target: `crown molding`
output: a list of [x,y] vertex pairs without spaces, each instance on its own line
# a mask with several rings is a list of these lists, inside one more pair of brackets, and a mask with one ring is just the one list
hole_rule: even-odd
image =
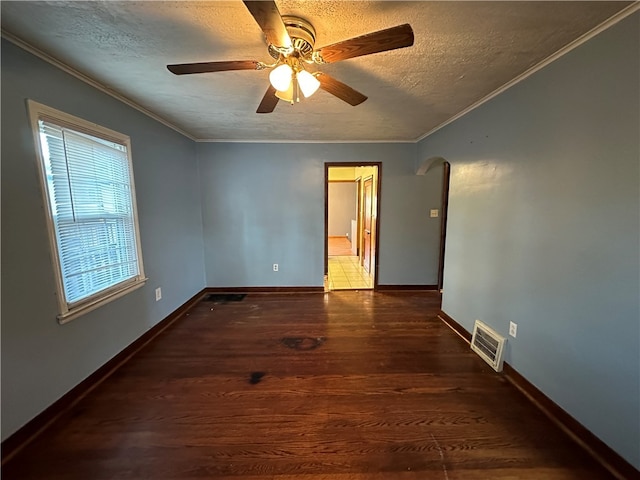
[[254,139],[196,139],[196,143],[235,143],[258,144],[409,144],[414,145],[418,142],[414,140],[336,140],[288,140],[284,139],[280,140]]
[[141,106],[128,98],[69,66],[26,42],[2,28],[0,32],[1,37],[9,41],[24,50],[67,73],[102,92],[114,98],[149,117],[154,120],[170,128],[180,134],[196,142],[195,137],[163,118]]
[[627,17],[640,10],[640,0],[634,2],[600,24],[510,81],[482,98],[442,123],[415,139],[403,140],[397,139],[391,140],[283,140],[235,139],[215,139],[197,138],[168,121],[126,97],[91,78],[29,44],[4,29],[0,30],[1,36],[21,48],[97,89],[102,92],[118,100],[197,143],[238,143],[277,144],[416,144],[448,125],[454,122],[529,77]]
[[539,71],[566,54],[590,40],[596,36],[619,22],[625,18],[640,10],[640,1],[635,1],[605,21],[568,44],[556,52],[497,89],[482,98],[447,120],[416,139],[415,142],[418,143],[446,126],[454,122],[502,93],[517,84]]

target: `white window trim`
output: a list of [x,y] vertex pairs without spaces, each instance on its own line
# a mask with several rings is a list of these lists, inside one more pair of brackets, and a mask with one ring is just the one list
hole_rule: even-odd
[[[147,279],[144,273],[137,207],[133,172],[130,140],[128,136],[28,99],[27,103],[32,131],[36,149],[37,168],[45,206],[48,234],[55,276],[56,292],[59,313],[57,317],[59,323],[64,324],[74,319],[127,294],[143,286]],[[101,137],[126,146],[129,168],[136,241],[136,245],[138,257],[138,275],[126,283],[116,285],[100,292],[71,306],[66,303],[62,278],[62,271],[56,238],[52,206],[46,179],[38,121],[43,119],[51,120],[55,123],[95,136]]]

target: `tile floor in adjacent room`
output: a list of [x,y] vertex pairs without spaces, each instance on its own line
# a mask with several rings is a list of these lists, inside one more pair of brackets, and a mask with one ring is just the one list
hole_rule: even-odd
[[373,288],[373,282],[372,278],[359,263],[359,257],[355,256],[330,256],[328,259],[328,272],[329,290],[367,289]]

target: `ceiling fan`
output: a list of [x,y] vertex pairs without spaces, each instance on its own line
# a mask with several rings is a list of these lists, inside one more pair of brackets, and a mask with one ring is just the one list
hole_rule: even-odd
[[258,108],[256,113],[272,113],[280,98],[292,104],[300,100],[300,92],[307,98],[320,88],[355,107],[366,100],[366,96],[334,78],[322,72],[307,72],[305,65],[320,65],[385,51],[411,46],[414,41],[413,31],[409,23],[359,36],[317,49],[315,49],[315,28],[303,18],[292,16],[281,16],[274,1],[242,1],[265,34],[269,53],[276,61],[271,64],[247,60],[177,64],[167,65],[168,70],[177,75],[204,73],[237,70],[255,70],[272,69],[269,76],[270,84]]

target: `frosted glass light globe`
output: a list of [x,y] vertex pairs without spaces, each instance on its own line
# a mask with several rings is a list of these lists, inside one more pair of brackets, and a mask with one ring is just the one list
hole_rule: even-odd
[[300,89],[305,97],[307,98],[314,94],[320,86],[320,82],[311,74],[303,69],[296,75]]
[[293,71],[289,65],[284,64],[277,67],[270,72],[269,77],[271,85],[277,90],[283,92],[288,90],[292,80]]

